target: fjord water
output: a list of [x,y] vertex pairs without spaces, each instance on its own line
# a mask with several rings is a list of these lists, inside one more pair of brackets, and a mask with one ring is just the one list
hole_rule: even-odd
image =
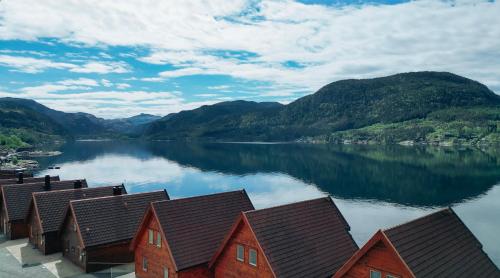
[[[75,142],[61,146],[62,156],[39,158],[41,168],[37,175],[59,175],[64,179],[86,178],[90,186],[95,186],[125,183],[129,193],[157,190],[166,188],[172,198],[206,194],[245,188],[257,209],[307,199],[331,195],[351,226],[351,232],[360,247],[376,230],[393,226],[448,206],[452,207],[482,243],[484,249],[496,264],[500,264],[500,149],[479,150],[470,148],[336,145],[276,144],[241,144],[105,141],[101,142]],[[48,166],[61,166],[59,170],[46,170]]]

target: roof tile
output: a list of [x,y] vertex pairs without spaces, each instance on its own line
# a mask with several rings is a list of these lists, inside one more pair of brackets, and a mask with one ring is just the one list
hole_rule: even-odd
[[252,204],[245,191],[243,190],[179,199],[170,201],[158,202],[153,203],[153,207],[159,219],[159,221],[168,243],[177,266],[178,271],[184,269],[209,262],[226,235],[241,212],[254,209]]
[[349,233],[350,227],[330,197],[300,202],[266,209],[244,212],[273,270],[277,277],[330,277],[357,251],[358,247]]
[[168,200],[170,198],[165,190],[160,191],[96,198],[70,201],[70,206],[75,216],[84,245],[86,247],[132,239],[142,219],[143,214],[152,202],[164,200]]
[[500,272],[487,255],[482,249],[482,245],[460,219],[453,210],[449,208],[437,212],[384,231],[384,232],[416,277],[487,277],[491,278],[500,277]]

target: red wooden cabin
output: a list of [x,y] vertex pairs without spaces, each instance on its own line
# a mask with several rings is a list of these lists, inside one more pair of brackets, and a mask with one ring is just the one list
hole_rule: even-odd
[[75,185],[83,187],[87,187],[87,184],[85,180],[76,180],[60,181],[54,182],[47,178],[45,182],[7,185],[1,187],[2,195],[2,208],[0,213],[3,226],[7,239],[15,239],[28,237],[29,233],[28,226],[26,222],[26,218],[28,211],[30,202],[32,197],[32,193],[38,192],[69,189],[73,189]]
[[500,272],[484,251],[480,243],[450,207],[448,208],[387,230],[380,230],[355,254],[351,257],[333,277],[338,278],[342,277],[349,278],[379,278],[442,277],[481,277],[496,278],[500,277]]
[[116,186],[105,186],[89,188],[82,188],[33,193],[28,214],[26,218],[27,220],[29,232],[29,242],[42,252],[45,255],[61,251],[61,246],[59,236],[59,230],[64,219],[65,213],[71,200],[76,200],[93,198],[117,195],[126,194],[126,188],[122,185]]
[[129,250],[130,243],[138,227],[145,212],[152,202],[170,199],[167,192],[163,190],[151,192],[131,194],[70,201],[60,231],[60,235],[63,256],[67,258],[86,272],[92,272],[118,265],[133,262],[135,254]]
[[245,191],[243,190],[230,192],[152,203],[149,209],[146,213],[130,247],[135,250],[135,262],[136,276],[141,278],[152,277],[212,277],[207,264],[230,229],[232,224],[242,211],[253,210],[254,208]]
[[330,277],[359,249],[349,232],[350,227],[330,197],[301,202],[242,213],[233,226],[211,261],[210,266],[215,277],[257,277],[261,278],[274,277]]

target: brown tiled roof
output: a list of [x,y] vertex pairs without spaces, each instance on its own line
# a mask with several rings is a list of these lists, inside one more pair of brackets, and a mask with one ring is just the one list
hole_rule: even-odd
[[168,200],[170,198],[165,190],[159,191],[107,197],[71,201],[70,206],[75,216],[84,246],[87,247],[127,240],[132,239],[139,225],[146,210],[152,202],[164,200]]
[[[20,220],[24,220],[27,215],[32,196],[32,193],[45,191],[44,187],[46,183],[42,182],[36,183],[30,183],[11,185],[6,185],[1,187],[3,198],[5,201],[5,205],[7,208],[7,215],[9,221]],[[74,183],[79,180],[68,180],[66,181],[61,181],[51,182],[51,191],[57,190],[70,189],[74,188]],[[82,183],[82,187],[88,187],[85,179],[79,181],[83,182]]]
[[114,192],[114,188],[121,190],[121,194],[126,194],[126,188],[122,185],[115,186],[108,186],[89,188],[73,189],[53,191],[34,193],[32,201],[36,208],[40,219],[43,233],[58,231],[60,228],[69,204],[70,200],[76,200],[110,196],[112,196]]
[[440,211],[384,231],[386,235],[410,269],[416,277],[486,277],[491,278],[500,277],[500,272],[483,250],[480,243],[455,213],[452,209],[445,209]]
[[152,205],[165,235],[166,240],[170,248],[178,270],[184,269],[209,262],[211,258],[241,212],[254,209],[253,205],[244,190],[214,194],[154,203]]
[[349,232],[350,228],[342,215],[330,197],[327,197],[264,209],[244,213],[272,269],[277,277],[330,277],[357,251],[358,247]]
[[[23,180],[23,184],[29,183],[44,182],[45,178],[46,177],[38,177],[32,178],[28,177],[24,177]],[[18,184],[18,178],[13,178],[11,179],[0,179],[0,187],[4,185],[17,184]],[[51,176],[51,181],[60,181],[60,180],[59,176]]]

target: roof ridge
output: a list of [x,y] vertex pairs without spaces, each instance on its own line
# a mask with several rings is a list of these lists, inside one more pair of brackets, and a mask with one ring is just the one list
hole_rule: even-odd
[[33,192],[34,195],[42,195],[50,193],[58,193],[70,191],[74,191],[79,190],[79,191],[88,190],[94,190],[106,188],[113,188],[119,186],[123,186],[123,184],[118,184],[116,185],[103,186],[93,187],[89,187],[85,188],[85,187],[80,188],[64,189],[51,191]]
[[237,190],[223,192],[220,192],[202,195],[195,196],[185,197],[174,199],[169,200],[155,201],[151,203],[157,203],[175,201],[185,200],[196,199],[201,198],[214,196],[218,195],[222,195],[232,193],[239,193],[237,192],[245,193],[246,196],[246,192],[245,189],[241,189]]
[[91,198],[75,200],[71,200],[70,203],[84,202],[86,201],[99,199],[103,199],[117,197],[129,197],[144,194],[149,194],[153,193],[166,192],[163,190],[155,190],[157,191],[141,192],[129,194],[124,194],[116,195],[106,196]]
[[331,201],[331,197],[329,196],[325,196],[327,197],[323,197],[312,199],[289,203],[275,206],[261,209],[253,210],[244,212],[242,213],[246,214],[263,211],[274,209],[282,207],[291,206],[305,203],[312,202],[324,199],[329,199],[327,200]]
[[[2,189],[3,187],[10,188],[16,186],[25,186],[38,185],[42,185],[46,182],[43,181],[39,181],[41,182],[26,183],[16,184],[10,184],[2,185]],[[52,181],[51,179],[51,185],[54,185],[54,183],[61,184],[59,183],[64,183],[80,181],[86,181],[86,179],[72,179],[70,180],[66,180]]]
[[445,211],[449,211],[455,214],[451,207],[447,207],[447,208],[440,209],[436,211],[411,220],[405,222],[388,228],[386,229],[381,229],[382,232],[384,232],[395,229],[413,222],[421,220],[427,218],[429,218],[437,214]]

